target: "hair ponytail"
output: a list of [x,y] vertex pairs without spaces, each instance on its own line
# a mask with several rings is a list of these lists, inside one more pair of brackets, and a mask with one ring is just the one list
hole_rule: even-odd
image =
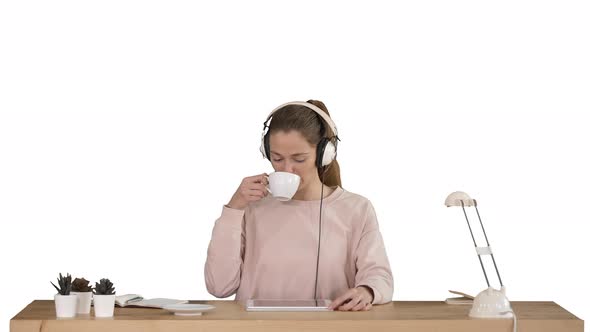
[[[340,167],[338,162],[335,158],[329,165],[325,166],[318,170],[318,174],[322,182],[326,185],[332,187],[337,186],[342,187],[340,172]],[[324,103],[318,100],[308,100],[307,102],[316,106],[325,112],[329,116],[330,116],[329,112],[327,108]],[[337,145],[337,140],[334,133],[329,126],[324,125],[325,129],[324,137],[334,138],[332,140],[333,144]]]

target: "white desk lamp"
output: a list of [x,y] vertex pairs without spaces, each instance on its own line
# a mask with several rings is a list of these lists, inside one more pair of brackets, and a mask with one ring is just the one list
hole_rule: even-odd
[[[469,316],[475,318],[513,318],[514,316],[510,303],[506,296],[506,290],[502,282],[482,221],[477,208],[477,201],[469,197],[469,195],[463,192],[458,191],[452,193],[446,198],[445,203],[446,207],[454,206],[458,206],[462,207],[476,250],[477,255],[485,277],[488,288],[482,291],[475,297]],[[465,207],[474,206],[487,244],[485,247],[478,247],[465,209]],[[481,256],[490,254],[501,286],[500,291],[491,287],[488,278]]]

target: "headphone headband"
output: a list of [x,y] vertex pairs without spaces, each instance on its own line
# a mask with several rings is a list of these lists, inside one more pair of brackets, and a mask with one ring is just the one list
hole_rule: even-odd
[[307,107],[314,111],[329,125],[333,132],[334,136],[338,136],[337,128],[331,117],[327,115],[324,111],[315,105],[307,102],[299,101],[294,101],[292,102],[288,102],[281,105],[274,109],[268,116],[265,122],[264,121],[264,126],[263,130],[266,129],[268,121],[270,120],[274,113],[286,106],[291,105],[298,105]]

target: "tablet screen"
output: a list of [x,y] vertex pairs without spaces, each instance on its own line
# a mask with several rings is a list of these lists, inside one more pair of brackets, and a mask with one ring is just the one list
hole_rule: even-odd
[[331,301],[323,299],[313,300],[275,300],[255,299],[247,300],[247,305],[246,309],[249,311],[327,311]]

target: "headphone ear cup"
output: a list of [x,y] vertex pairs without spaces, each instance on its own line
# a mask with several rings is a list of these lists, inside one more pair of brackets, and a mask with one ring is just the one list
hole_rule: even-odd
[[263,158],[267,159],[266,153],[265,150],[265,134],[263,133],[261,137],[261,141],[260,145],[259,150],[261,153],[262,154]]
[[335,158],[336,156],[336,147],[333,142],[328,139],[326,139],[326,143],[323,154],[322,162],[322,166],[326,166],[330,164]]
[[334,144],[329,139],[324,137],[320,141],[317,146],[316,163],[316,167],[319,168],[329,165],[335,158],[336,152],[336,148]]
[[318,143],[317,145],[316,152],[316,168],[320,169],[322,166],[323,162],[323,158],[324,152],[327,142],[326,138],[322,137]]
[[263,155],[266,159],[270,160],[270,149],[269,136],[269,132],[268,132],[264,135],[263,136],[261,150],[263,149]]

